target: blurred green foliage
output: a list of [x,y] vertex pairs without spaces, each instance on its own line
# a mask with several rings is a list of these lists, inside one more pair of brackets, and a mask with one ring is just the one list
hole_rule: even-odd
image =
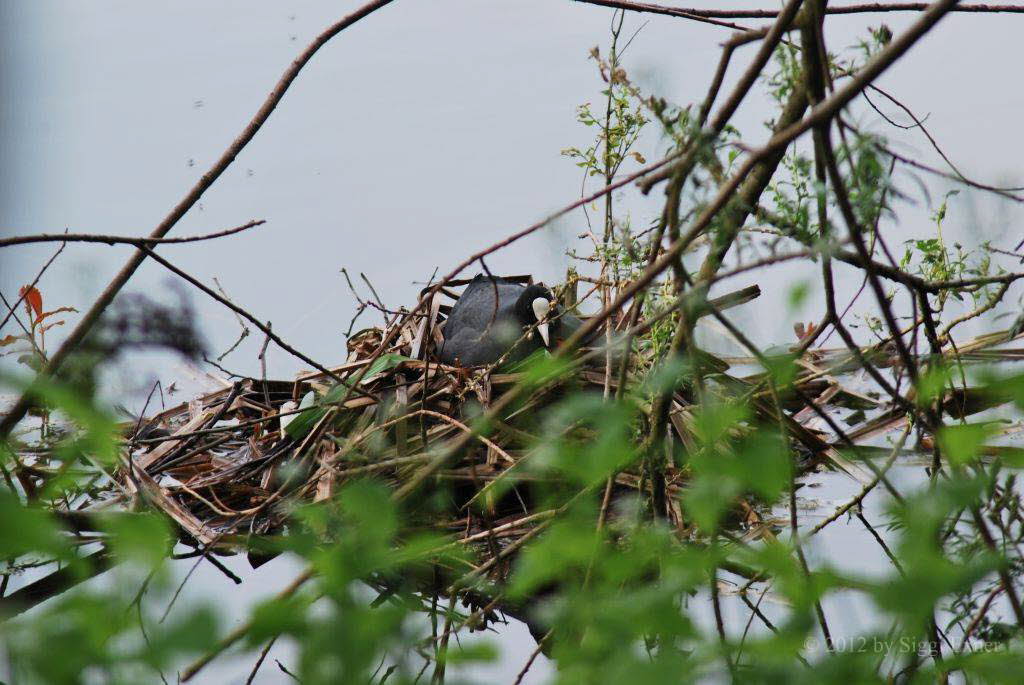
[[[694,528],[686,535],[651,516],[641,501],[614,501],[612,513],[602,513],[602,483],[639,456],[635,437],[643,396],[610,398],[580,392],[551,405],[535,454],[524,466],[523,475],[559,474],[558,486],[543,479],[533,486],[544,507],[560,512],[518,555],[510,581],[504,589],[475,578],[462,584],[472,592],[520,607],[544,636],[544,651],[558,664],[557,682],[687,682],[721,678],[747,682],[882,682],[889,672],[924,681],[953,670],[977,682],[1018,682],[1021,659],[1019,628],[1003,605],[961,651],[942,645],[943,661],[927,659],[935,619],[976,590],[998,588],[1000,568],[1017,580],[1021,567],[1016,540],[1001,535],[997,546],[987,546],[964,513],[974,508],[994,517],[994,494],[1009,472],[999,459],[980,458],[991,431],[983,424],[949,425],[937,436],[941,451],[955,470],[890,500],[893,565],[887,573],[857,574],[832,568],[826,560],[808,572],[801,564],[792,538],[782,534],[742,545],[730,533],[738,495],[773,503],[790,488],[793,453],[775,425],[761,423],[742,401],[725,399],[704,405],[694,419],[697,448],[677,456],[690,477],[681,504]],[[414,503],[400,508],[381,484],[352,482],[331,500],[296,508],[289,534],[276,542],[277,549],[305,559],[315,576],[300,592],[256,605],[243,647],[255,654],[267,640],[288,635],[298,646],[298,662],[289,666],[303,683],[376,682],[413,682],[425,664],[458,666],[499,657],[501,639],[440,645],[439,631],[472,623],[472,606],[447,605],[445,588],[472,568],[473,560],[444,536],[424,529]],[[222,628],[216,607],[189,603],[160,621],[150,600],[172,594],[167,558],[173,538],[168,522],[151,513],[106,516],[102,539],[118,563],[111,572],[3,623],[2,642],[12,683],[150,682],[209,649]],[[32,502],[7,487],[0,492],[0,553],[14,579],[33,570],[26,560],[57,559],[72,570],[98,542],[77,542],[48,510],[60,493]],[[708,600],[721,574],[738,571],[761,580],[787,609],[770,629],[743,630],[730,623],[723,638],[706,621]],[[815,603],[835,592],[856,592],[872,601],[881,630],[857,637],[885,649],[808,649],[821,638]],[[46,394],[52,410],[74,414],[80,421],[61,446],[62,458],[83,464],[106,464],[118,438],[110,423],[69,395],[54,391]],[[1024,397],[1024,377],[988,375],[987,386],[1003,397]],[[943,627],[953,645],[964,621]],[[538,375],[551,377],[551,365],[540,359]],[[4,469],[17,469],[8,448]]]

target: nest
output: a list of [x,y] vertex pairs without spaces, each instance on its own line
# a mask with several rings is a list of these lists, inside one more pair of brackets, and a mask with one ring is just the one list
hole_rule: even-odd
[[[327,501],[347,481],[372,476],[397,492],[419,481],[428,488],[443,487],[451,505],[428,523],[473,549],[496,582],[509,570],[505,561],[550,517],[550,511],[538,511],[529,493],[530,481],[539,477],[521,466],[536,446],[537,411],[563,397],[566,387],[604,393],[617,390],[617,377],[607,371],[605,355],[584,351],[570,377],[528,395],[496,416],[489,436],[472,433],[471,418],[499,403],[524,375],[502,369],[453,367],[435,362],[444,318],[458,294],[445,287],[430,302],[424,313],[397,312],[388,326],[364,329],[348,339],[348,362],[324,372],[302,373],[293,381],[245,379],[165,411],[134,427],[121,483],[179,524],[183,540],[197,547],[228,552],[248,551],[255,566],[266,558],[253,550],[253,539],[283,531],[295,503]],[[839,351],[810,350],[798,362],[807,376],[799,385],[819,406],[858,413],[880,410],[850,429],[848,437],[864,441],[907,424],[902,409],[886,410],[876,398],[847,389],[835,374],[855,369]],[[867,485],[872,475],[845,458],[814,415],[796,401],[783,414],[798,472],[826,464]],[[686,480],[685,470],[668,464],[662,486],[665,518],[685,538],[694,534],[678,505]],[[606,485],[605,502],[648,493],[653,486],[638,462],[617,473]],[[682,449],[694,446],[691,405],[681,390],[672,396],[667,434]],[[732,524],[749,539],[769,531],[774,522],[764,516],[767,507],[740,497],[734,506]],[[752,388],[759,375],[743,378],[725,373],[731,361],[707,355],[722,380],[738,394]],[[1007,338],[997,333],[962,346],[961,355],[980,354]],[[746,302],[761,294],[754,286],[715,300],[720,309]],[[752,409],[768,420],[779,421],[771,401],[753,396]],[[439,465],[438,456],[459,439],[465,445]],[[893,364],[895,357],[875,349],[876,365]],[[618,312],[609,322],[621,330],[629,312]],[[562,288],[563,304],[575,302],[574,288]],[[381,351],[382,340],[394,341]]]
[[[294,381],[243,379],[134,424],[122,485],[177,522],[186,543],[225,552],[249,550],[254,566],[266,559],[252,551],[253,536],[281,532],[295,503],[327,501],[346,481],[371,476],[398,491],[458,437],[470,435],[472,417],[489,408],[523,377],[523,373],[488,367],[464,368],[437,363],[436,352],[443,343],[441,329],[457,293],[445,287],[423,314],[400,311],[389,325],[364,329],[348,338],[348,362],[324,372],[301,373]],[[429,484],[442,484],[451,500],[450,517],[430,522],[436,530],[451,533],[486,557],[529,534],[545,517],[536,515],[529,493],[516,488],[500,497],[489,496],[494,485],[505,478],[519,485],[532,476],[514,471],[535,445],[535,410],[564,396],[564,387],[555,384],[498,417],[497,428],[488,438],[477,434],[445,467],[431,474]],[[604,356],[581,365],[572,376],[573,389],[605,389]],[[642,486],[640,473],[627,470],[615,476],[611,496],[636,493]],[[667,487],[678,495],[679,481],[673,472]],[[513,276],[506,279],[525,283],[530,278]],[[473,502],[486,502],[484,515]],[[386,349],[379,349],[385,339],[394,340]],[[683,521],[674,503],[676,523]]]

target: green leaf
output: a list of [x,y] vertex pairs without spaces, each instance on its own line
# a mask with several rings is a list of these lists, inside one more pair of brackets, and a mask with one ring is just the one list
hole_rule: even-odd
[[112,548],[116,556],[126,560],[135,561],[147,567],[154,567],[164,560],[171,547],[171,532],[165,519],[155,514],[117,514],[104,517],[102,521],[102,528],[110,535]]
[[468,644],[464,644],[460,642],[454,648],[450,648],[445,657],[445,662],[449,664],[488,663],[496,662],[500,653],[496,646],[492,642],[486,641]]
[[380,356],[372,363],[363,378],[363,384],[377,374],[393,368],[406,361],[413,361],[413,359],[396,353],[389,353]]
[[304,619],[306,602],[297,596],[287,598],[273,598],[259,604],[253,611],[251,628],[247,634],[247,640],[250,645],[257,645],[276,635],[283,633],[298,635],[302,634],[306,624]]
[[928,369],[925,374],[921,375],[918,380],[917,391],[917,402],[919,406],[925,406],[944,394],[945,389],[949,383],[951,378],[951,372],[949,368],[944,366],[935,366]]
[[790,309],[795,311],[801,308],[805,301],[810,291],[810,285],[808,281],[801,281],[790,288],[788,295],[788,301]]
[[945,426],[939,432],[937,437],[942,451],[951,464],[960,465],[970,462],[977,456],[986,439],[993,431],[991,424],[966,424],[960,425]]
[[747,489],[754,491],[768,502],[774,501],[789,484],[792,466],[791,456],[788,448],[777,431],[765,428],[757,432],[738,449],[738,456],[735,460],[737,467],[736,476],[741,479]]
[[[327,412],[326,406],[341,401],[349,391],[352,386],[350,380],[346,379],[332,387],[325,395],[318,406],[310,409],[297,415],[295,419],[288,424],[285,429],[286,434],[297,440],[305,436]],[[378,374],[396,367],[405,361],[414,361],[410,358],[396,353],[390,353],[378,357],[368,368],[362,378],[361,384],[367,382]]]
[[49,513],[35,507],[23,505],[15,494],[0,489],[0,559],[14,559],[25,554],[36,553],[65,557],[69,551],[60,533],[57,523]]
[[684,493],[682,500],[685,509],[700,529],[706,533],[710,534],[717,530],[722,517],[730,505],[733,499],[740,491],[739,485],[733,478],[709,475],[704,475],[694,479]]

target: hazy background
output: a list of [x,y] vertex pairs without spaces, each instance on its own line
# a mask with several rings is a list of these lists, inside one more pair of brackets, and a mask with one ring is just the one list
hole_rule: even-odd
[[[366,273],[389,306],[408,305],[437,266],[445,273],[464,256],[530,223],[579,195],[579,171],[559,150],[588,143],[592,134],[574,120],[577,104],[599,100],[601,84],[587,50],[606,43],[611,10],[565,1],[398,1],[343,32],[314,56],[259,134],[172,234],[180,236],[222,229],[260,218],[269,222],[256,230],[220,241],[161,248],[163,253],[208,284],[216,276],[229,295],[306,353],[328,364],[345,356],[342,336],[355,307],[338,269]],[[1,2],[3,88],[0,92],[0,234],[70,231],[147,235],[242,129],[292,59],[323,28],[358,5],[347,1],[153,3],[124,0]],[[1022,157],[1019,19],[1015,15],[952,15],[879,81],[918,113],[962,170],[988,181],[1021,180]],[[623,58],[640,87],[683,104],[701,99],[728,30],[668,17],[630,14],[626,31],[647,23]],[[48,304],[85,308],[128,256],[127,247],[70,245],[40,285]],[[531,273],[550,282],[565,272],[564,250],[584,225],[579,215],[512,246],[488,260],[494,272]],[[947,230],[1016,244],[1018,211],[984,197],[975,211],[962,199],[950,207]],[[55,248],[51,243],[0,251],[0,289],[15,296]],[[831,49],[851,45],[882,19],[898,31],[914,13],[829,17]],[[195,298],[212,351],[225,350],[239,334],[233,314],[198,294]],[[735,122],[755,142],[772,112],[760,89],[748,97]],[[921,160],[942,165],[919,132],[893,130],[871,111],[860,122],[910,146]],[[126,289],[159,294],[175,279],[161,267],[147,262]],[[255,334],[223,363],[230,368],[253,374],[261,335]],[[753,334],[768,341],[790,338],[789,323],[781,316],[755,318]],[[282,352],[271,351],[270,373],[288,376],[303,365]],[[922,205],[901,213],[901,223],[924,233],[931,207]],[[625,195],[636,225],[644,225],[658,205],[640,202],[632,191]],[[640,149],[649,159],[662,148],[653,124]],[[138,383],[160,373],[161,363],[131,373]],[[753,51],[738,52],[730,77],[740,73]],[[780,285],[793,277],[782,267],[774,272]],[[377,323],[380,316],[368,312],[362,322]]]
[[[232,299],[272,325],[286,340],[325,364],[340,362],[345,354],[343,333],[356,306],[338,270],[364,271],[389,306],[412,305],[422,281],[580,195],[580,174],[559,150],[588,144],[592,134],[575,121],[575,106],[602,98],[590,47],[607,44],[611,10],[563,0],[399,0],[342,33],[315,55],[253,142],[171,234],[182,237],[266,218],[267,225],[221,241],[161,248],[161,253],[206,283],[216,277]],[[148,234],[247,123],[288,64],[318,32],[359,5],[349,0],[139,2],[135,0],[0,0],[0,235],[63,231],[140,235]],[[878,82],[914,109],[964,172],[987,182],[1022,185],[1021,15],[951,15]],[[630,14],[626,34],[648,22],[623,58],[633,79],[643,90],[682,104],[701,100],[728,30],[673,18]],[[40,283],[47,305],[86,308],[129,255],[128,248],[71,244]],[[945,235],[970,245],[984,239],[1009,250],[1020,238],[1020,207],[985,196],[961,195],[949,207]],[[532,273],[539,279],[555,282],[569,264],[563,254],[585,224],[577,214],[489,258],[493,273]],[[791,340],[793,317],[815,318],[821,313],[813,298],[803,313],[784,310],[785,286],[805,272],[783,266],[758,278],[766,296],[734,314],[752,335],[766,344]],[[218,597],[239,617],[253,597],[291,579],[287,560],[278,560],[227,597],[228,581],[207,565],[201,568],[195,593]],[[140,354],[111,374],[111,396],[187,377],[175,359]],[[0,250],[0,289],[12,301],[57,247],[51,243]],[[894,243],[929,231],[928,217],[947,185],[929,180],[930,204],[909,177],[902,177],[917,203],[899,207],[899,221],[885,226]],[[829,47],[837,52],[883,21],[898,32],[915,14],[829,17]],[[234,315],[192,291],[203,329],[216,355],[239,335]],[[928,164],[943,165],[919,132],[895,130],[859,104],[853,117]],[[751,143],[762,139],[772,109],[761,87],[749,95],[735,121]],[[174,278],[158,265],[146,263],[125,289],[170,297]],[[259,373],[256,356],[263,337],[255,332],[223,364],[242,373]],[[640,227],[658,210],[659,190],[646,202],[629,190],[622,201]],[[514,676],[534,645],[528,638],[510,641],[512,652],[497,672]],[[271,350],[269,375],[286,378],[304,366],[281,351]],[[664,148],[652,124],[639,149],[651,160]],[[749,46],[736,54],[726,89],[754,53]],[[727,7],[774,7],[770,1],[687,4]],[[223,682],[230,670],[211,670],[208,682]],[[367,312],[361,322],[379,323],[379,314]],[[264,682],[277,682],[272,662]],[[909,119],[885,105],[901,124]]]

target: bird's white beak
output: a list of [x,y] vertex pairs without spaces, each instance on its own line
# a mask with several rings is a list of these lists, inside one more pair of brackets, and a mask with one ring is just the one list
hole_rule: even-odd
[[550,347],[550,343],[548,323],[547,322],[543,322],[538,325],[537,329],[544,343],[545,347]]
[[542,297],[538,297],[532,301],[532,308],[538,323],[537,330],[541,337],[545,347],[550,347],[549,325],[547,321],[547,317],[553,304],[552,302]]

